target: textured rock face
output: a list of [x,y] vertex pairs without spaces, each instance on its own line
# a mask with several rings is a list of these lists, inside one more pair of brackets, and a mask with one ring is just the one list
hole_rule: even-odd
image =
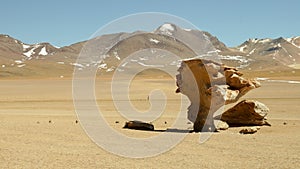
[[267,123],[265,118],[269,111],[269,109],[262,103],[257,101],[247,100],[243,100],[233,107],[223,113],[221,117],[221,120],[226,122],[227,123],[231,126],[247,126],[256,125],[260,126],[263,125],[269,125],[269,123]]
[[254,80],[247,80],[242,77],[242,73],[238,72],[238,70],[234,68],[223,65],[212,61],[199,59],[192,59],[183,61],[180,68],[178,69],[179,73],[176,77],[178,89],[175,91],[178,93],[180,92],[188,97],[191,102],[191,104],[188,109],[188,119],[194,123],[194,131],[214,131],[216,128],[213,122],[213,114],[220,108],[224,105],[235,102],[249,91],[260,86],[258,82]]

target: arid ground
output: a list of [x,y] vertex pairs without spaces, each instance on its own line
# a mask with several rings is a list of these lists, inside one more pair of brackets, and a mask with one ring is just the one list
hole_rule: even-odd
[[[77,118],[72,99],[72,79],[63,79],[21,79],[17,80],[5,79],[0,81],[0,168],[299,168],[300,160],[300,84],[283,81],[262,81],[262,87],[251,91],[243,98],[259,100],[270,108],[268,119],[272,126],[263,126],[257,133],[250,135],[239,134],[240,127],[214,133],[206,143],[199,144],[200,133],[189,133],[182,142],[169,151],[154,157],[138,159],[121,157],[108,152],[99,147],[86,135]],[[180,104],[180,94],[175,93],[176,88],[175,81],[169,78],[151,78],[145,79],[137,78],[132,83],[130,90],[130,98],[137,109],[146,112],[150,105],[147,99],[150,91],[154,89],[163,89],[167,98],[166,108],[161,117],[154,121],[155,128],[162,130],[170,128],[176,117]],[[96,93],[98,105],[107,121],[114,129],[131,137],[148,137],[164,133],[123,129],[122,128],[126,120],[117,113],[112,103],[108,88],[110,84],[104,79],[98,79],[96,83]],[[271,77],[275,79],[279,79],[300,81],[299,77]],[[188,106],[189,102],[184,102],[184,106]],[[193,124],[187,124],[186,129]]]

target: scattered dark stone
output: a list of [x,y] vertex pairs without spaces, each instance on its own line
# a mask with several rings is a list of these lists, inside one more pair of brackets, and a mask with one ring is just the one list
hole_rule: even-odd
[[49,123],[52,123],[51,119],[50,121],[49,119]]
[[287,122],[283,122],[283,125],[287,125]]
[[164,124],[167,124],[167,121],[165,121]]
[[191,122],[187,122],[187,124],[193,124]]
[[78,121],[78,120],[76,120],[75,122],[77,125]]
[[153,131],[154,129],[154,125],[152,124],[140,121],[128,121],[130,122],[126,122],[124,127],[123,128],[133,129],[138,130],[146,130]]
[[120,123],[118,122],[120,121],[115,121],[116,124]]
[[39,120],[38,122],[37,120],[37,124],[40,124]]

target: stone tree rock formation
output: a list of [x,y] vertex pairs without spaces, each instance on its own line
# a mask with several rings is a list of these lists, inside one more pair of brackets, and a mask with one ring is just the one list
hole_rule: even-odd
[[[235,68],[226,66],[222,64],[213,61],[201,59],[182,60],[181,66],[178,70],[179,74],[176,76],[178,89],[175,91],[178,93],[180,92],[188,97],[191,103],[188,109],[188,119],[194,123],[194,132],[205,131],[215,131],[216,129],[213,122],[213,116],[216,111],[220,109],[223,105],[236,102],[241,97],[251,90],[260,87],[260,84],[255,80],[247,80],[243,78],[241,73]],[[228,120],[224,120],[225,122]]]

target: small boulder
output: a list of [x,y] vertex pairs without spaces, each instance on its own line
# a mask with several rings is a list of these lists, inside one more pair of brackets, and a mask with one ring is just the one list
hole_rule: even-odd
[[267,106],[260,102],[251,100],[243,100],[233,107],[226,111],[222,114],[220,119],[223,121],[227,122],[230,126],[255,126],[270,125],[266,120],[265,116],[268,114],[269,110]]
[[140,121],[130,121],[126,122],[124,127],[123,128],[133,129],[138,130],[144,130],[153,131],[154,129],[154,125],[152,124]]
[[260,128],[261,127],[248,127],[250,128],[245,128],[239,131],[241,132],[238,133],[245,134],[253,134],[257,132]]
[[226,122],[219,120],[215,120],[214,122],[217,130],[226,130],[230,127],[229,126]]

